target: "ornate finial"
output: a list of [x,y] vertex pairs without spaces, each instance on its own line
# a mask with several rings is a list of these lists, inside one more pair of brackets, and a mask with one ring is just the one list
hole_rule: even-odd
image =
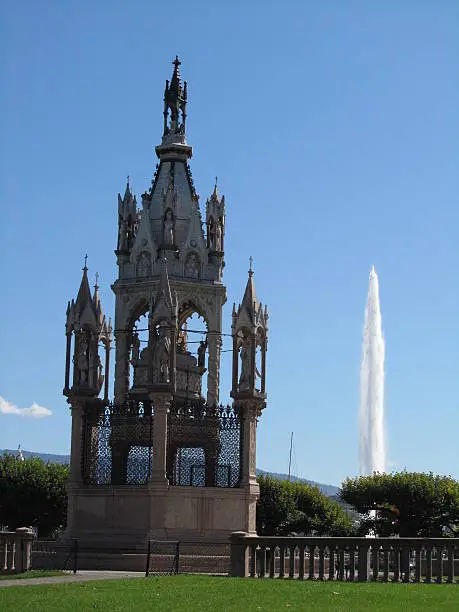
[[253,259],[251,255],[249,258],[249,266],[250,264],[249,271],[249,275],[252,276],[253,276],[253,267],[252,269],[253,263]]
[[176,59],[172,62],[174,66],[174,69],[170,84],[170,90],[172,90],[177,97],[181,97],[182,92],[181,79],[179,67],[182,64],[176,55]]
[[218,178],[216,175],[215,179],[215,183],[213,192],[211,197],[218,200]]
[[95,278],[95,286],[94,286],[96,290],[99,288],[98,281],[99,277],[99,273],[97,272],[96,271]]
[[88,256],[89,255],[85,254],[84,261],[84,266],[83,271],[87,271],[87,262]]
[[130,185],[130,175],[127,175],[127,181],[126,186],[124,199],[132,197],[131,196]]

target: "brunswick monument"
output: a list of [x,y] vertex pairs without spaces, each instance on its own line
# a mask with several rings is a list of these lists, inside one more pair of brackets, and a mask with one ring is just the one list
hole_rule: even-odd
[[[143,546],[148,539],[227,541],[232,531],[256,532],[255,513],[259,489],[256,479],[256,427],[266,403],[265,389],[268,313],[256,296],[251,264],[242,303],[232,311],[232,406],[219,404],[220,357],[222,348],[222,309],[227,297],[222,278],[225,261],[225,200],[216,187],[206,203],[205,230],[189,164],[193,150],[186,140],[187,84],[180,79],[180,61],[176,57],[171,81],[165,81],[163,137],[155,152],[159,159],[150,189],[142,194],[140,209],[128,180],[123,198],[118,194],[118,241],[115,252],[119,275],[112,287],[115,297],[115,326],[103,314],[97,281],[91,292],[86,261],[77,297],[67,307],[65,389],[72,416],[70,475],[68,485],[68,520],[66,537],[108,546],[112,542]],[[199,342],[192,342],[188,320],[195,314],[204,319],[207,333]],[[110,353],[114,353],[114,398],[109,400]],[[204,375],[207,383],[204,396]]]

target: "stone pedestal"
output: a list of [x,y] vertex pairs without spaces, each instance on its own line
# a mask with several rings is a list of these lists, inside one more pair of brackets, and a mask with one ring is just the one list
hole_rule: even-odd
[[233,531],[255,532],[255,511],[257,494],[247,488],[228,489],[212,487],[157,487],[153,482],[147,486],[111,487],[86,487],[69,490],[69,498],[72,497],[72,518],[65,535],[67,539],[76,538],[95,547],[137,547],[143,550],[148,539],[189,541],[228,542]]

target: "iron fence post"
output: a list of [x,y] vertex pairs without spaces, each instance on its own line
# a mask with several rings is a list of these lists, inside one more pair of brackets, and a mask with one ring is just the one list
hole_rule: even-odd
[[180,543],[178,540],[176,543],[176,550],[175,569],[175,574],[178,575],[179,571],[179,565],[180,547]]
[[147,547],[147,557],[146,564],[145,577],[148,577],[149,575],[150,562],[151,548],[151,542],[152,541],[148,540]]
[[73,573],[75,574],[77,573],[78,557],[78,543],[77,539],[75,539],[73,544],[74,562]]

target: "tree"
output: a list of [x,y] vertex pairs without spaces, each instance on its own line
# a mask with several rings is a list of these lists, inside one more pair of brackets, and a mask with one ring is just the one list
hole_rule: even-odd
[[5,453],[0,459],[0,524],[6,525],[12,530],[18,527],[31,526],[37,527],[40,537],[50,537],[54,531],[65,525],[67,506],[67,500],[65,486],[68,474],[68,466],[54,463],[44,463],[42,459],[33,457],[28,458],[23,461],[18,459],[13,455]]
[[349,514],[344,510],[340,504],[330,499],[316,487],[304,483],[290,482],[274,478],[268,475],[256,477],[260,487],[260,497],[257,507],[257,532],[261,535],[286,535],[293,532],[309,535],[319,535],[342,536],[351,535],[353,531],[353,521]]
[[359,531],[361,535],[366,535],[372,530],[382,537],[396,535],[403,537],[439,537],[452,534],[459,527],[459,482],[448,476],[441,476],[430,473],[413,473],[405,472],[390,474],[374,474],[344,481],[339,494],[341,499],[355,508],[363,517]]

